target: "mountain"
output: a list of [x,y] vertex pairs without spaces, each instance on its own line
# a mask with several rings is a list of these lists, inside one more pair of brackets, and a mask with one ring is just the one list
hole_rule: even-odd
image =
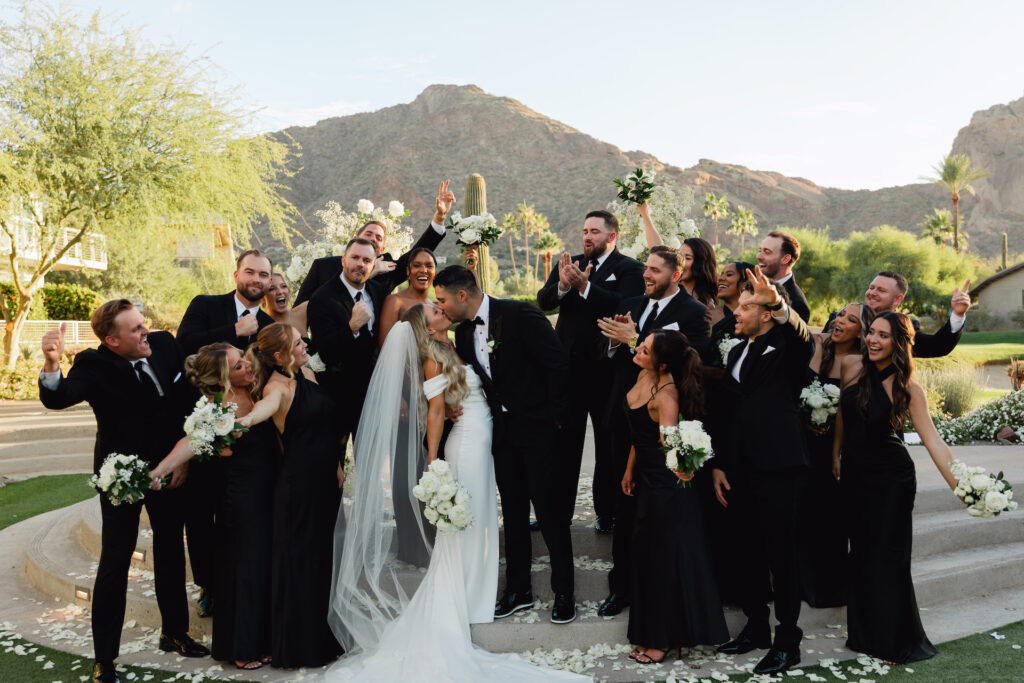
[[[694,188],[699,203],[705,191],[728,194],[731,201],[753,210],[762,229],[778,225],[828,227],[836,237],[887,223],[917,233],[917,225],[933,208],[949,206],[949,196],[936,185],[923,183],[873,190],[852,191],[818,186],[810,180],[703,159],[688,169],[664,164],[647,152],[622,150],[536,112],[514,99],[491,95],[476,86],[431,85],[412,102],[365,113],[323,120],[311,127],[291,127],[284,131],[302,146],[302,169],[292,180],[287,196],[298,208],[306,222],[299,232],[311,238],[319,223],[314,213],[332,199],[349,208],[364,197],[381,204],[397,198],[411,211],[416,230],[430,218],[438,181],[451,177],[458,197],[466,175],[475,172],[486,177],[489,211],[499,218],[522,200],[535,204],[571,249],[579,246],[578,231],[587,210],[604,207],[615,195],[611,180],[642,164]],[[1024,175],[1024,130],[1021,126],[1024,100],[977,113],[958,136],[953,150],[967,150],[977,162],[993,170],[993,179],[978,184],[979,198],[964,197],[960,208],[968,220],[972,246],[989,255],[997,250],[1001,231],[1024,227]],[[443,253],[454,253],[447,239]]]

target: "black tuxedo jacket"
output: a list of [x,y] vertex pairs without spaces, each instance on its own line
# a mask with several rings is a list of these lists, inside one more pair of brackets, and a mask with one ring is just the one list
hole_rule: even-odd
[[103,346],[78,352],[67,377],[61,377],[58,387],[51,391],[40,384],[40,401],[49,409],[63,409],[85,401],[93,410],[98,425],[94,453],[94,472],[98,473],[104,459],[111,453],[132,454],[139,456],[154,466],[169,453],[177,441],[184,435],[183,423],[194,406],[197,394],[182,372],[184,358],[181,349],[169,332],[157,331],[147,335],[153,354],[147,359],[158,378],[165,395],[161,398],[142,385],[131,363]]
[[568,357],[550,323],[541,311],[529,303],[490,298],[488,327],[489,337],[496,343],[490,357],[491,377],[487,375],[476,357],[474,334],[475,326],[470,322],[460,323],[455,332],[457,354],[471,365],[480,377],[494,419],[499,422],[505,414],[501,407],[507,408],[509,415],[553,427],[559,425],[568,400]]
[[[198,295],[191,301],[179,325],[177,333],[177,340],[186,355],[194,354],[203,346],[216,342],[227,342],[243,350],[250,344],[256,341],[257,334],[247,337],[237,337],[235,333],[235,325],[238,319],[235,302],[235,291],[220,295]],[[259,330],[273,323],[273,319],[261,309],[256,314]]]
[[[602,317],[612,316],[623,299],[642,295],[644,288],[643,273],[644,267],[641,263],[614,250],[599,268],[590,275],[590,289],[585,300],[576,289],[571,289],[560,301],[558,297],[559,276],[557,268],[553,268],[544,286],[537,294],[538,305],[543,310],[548,311],[560,308],[555,330],[571,360],[591,362],[601,359],[604,339],[597,326],[597,320]],[[581,254],[572,258],[582,271],[587,265],[587,259]]]
[[[293,306],[297,306],[305,301],[310,300],[317,289],[333,279],[337,279],[342,270],[341,256],[329,256],[315,259],[300,287]],[[393,271],[376,276],[372,280],[383,289],[385,296],[407,279],[407,267],[409,259],[409,254],[412,250],[422,247],[435,250],[445,235],[439,233],[429,224],[426,230],[409,251],[400,256]]]
[[[727,447],[717,454],[712,466],[730,473],[742,468],[746,474],[800,469],[808,465],[805,447],[804,429],[798,410],[798,396],[806,381],[806,368],[813,351],[813,341],[808,328],[802,318],[791,314],[787,323],[777,324],[766,333],[752,340],[745,340],[731,350],[721,382],[724,404],[732,406],[726,418]],[[749,350],[740,369],[740,382],[733,378],[732,371],[743,351],[749,345]]]
[[797,313],[805,322],[809,322],[810,309],[806,297],[796,282],[795,274],[782,285],[787,293],[791,309]]

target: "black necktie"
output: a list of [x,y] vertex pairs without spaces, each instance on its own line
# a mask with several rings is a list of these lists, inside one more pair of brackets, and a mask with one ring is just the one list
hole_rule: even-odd
[[640,331],[642,335],[646,333],[652,328],[654,321],[658,314],[659,302],[655,301],[648,316],[647,317]]
[[358,291],[360,292],[357,292],[354,298],[355,303],[356,302],[360,302],[362,299],[362,291]]
[[591,276],[599,267],[599,262],[597,258],[592,258],[588,260],[590,261],[589,262],[592,267]]
[[140,360],[133,362],[133,366],[139,380],[145,389],[152,393],[153,396],[159,397],[159,392],[155,383],[148,373],[144,369],[144,362]]
[[[245,317],[251,315],[250,311],[246,308],[241,314],[239,318],[240,319]],[[245,338],[247,344],[252,342],[252,335],[247,335]]]

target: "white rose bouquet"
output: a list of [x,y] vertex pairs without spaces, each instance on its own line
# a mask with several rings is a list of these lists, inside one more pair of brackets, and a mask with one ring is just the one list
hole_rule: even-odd
[[828,424],[838,411],[840,392],[839,387],[829,383],[822,384],[816,377],[810,384],[802,389],[800,393],[800,409],[810,426],[827,428]]
[[646,172],[641,168],[636,168],[633,174],[624,181],[617,177],[613,178],[613,182],[619,189],[617,196],[621,200],[639,205],[644,203],[652,196],[654,187],[653,179],[655,174],[652,170]]
[[473,216],[463,217],[460,212],[455,212],[449,216],[446,227],[457,234],[457,243],[464,251],[479,245],[490,245],[501,237],[503,233],[503,228],[497,224],[495,217],[489,213]]
[[717,347],[722,360],[722,367],[726,366],[728,362],[728,356],[732,349],[743,341],[743,340],[725,334],[722,339],[718,342]]
[[414,497],[425,503],[424,517],[442,533],[455,533],[472,526],[475,521],[469,506],[470,496],[468,490],[454,479],[449,463],[439,459],[432,462],[412,491]]
[[[711,440],[700,421],[688,421],[682,420],[676,425],[667,427],[659,426],[664,443],[663,450],[666,456],[666,467],[678,475],[680,487],[687,488],[692,486],[691,478],[713,455]],[[687,476],[684,480],[680,475]]]
[[306,365],[308,367],[315,373],[326,372],[326,365],[317,352],[308,357]]
[[236,432],[243,432],[248,430],[237,422],[235,414],[237,409],[237,404],[224,401],[222,393],[218,392],[211,401],[205,395],[198,400],[193,411],[186,419],[183,429],[189,438],[195,460],[202,461],[219,454],[230,455],[230,450],[223,452],[237,441]]
[[89,484],[106,496],[111,504],[116,506],[125,503],[131,504],[142,501],[152,481],[149,476],[150,466],[136,455],[126,455],[112,452],[105,459],[97,475],[92,475]]
[[987,474],[984,467],[970,467],[960,460],[954,460],[951,465],[951,469],[958,482],[954,493],[968,505],[968,514],[975,517],[990,518],[998,516],[1001,512],[1015,510],[1018,504],[1013,499],[1012,487],[1006,480],[1001,472],[997,475]]

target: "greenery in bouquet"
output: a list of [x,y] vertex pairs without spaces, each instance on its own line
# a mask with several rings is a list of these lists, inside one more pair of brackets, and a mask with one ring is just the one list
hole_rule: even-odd
[[130,455],[111,453],[104,460],[97,475],[93,475],[88,483],[106,497],[115,506],[125,503],[131,504],[141,501],[149,489],[151,481],[149,474],[150,468],[148,464],[136,455]]
[[[679,249],[684,239],[701,236],[700,230],[691,216],[696,206],[692,189],[681,185],[673,181],[668,181],[654,187],[648,205],[652,221],[667,246]],[[644,263],[649,253],[643,222],[635,203],[614,201],[607,205],[607,210],[616,216],[619,222],[619,228],[616,245],[620,252]]]
[[[680,420],[678,424],[666,427],[659,426],[663,441],[662,449],[666,457],[666,467],[677,474],[690,475],[690,479],[713,455],[712,441],[700,421],[694,420],[690,421]],[[688,488],[692,486],[692,481],[679,478],[678,482],[681,487]]]
[[617,195],[620,200],[638,205],[642,204],[650,199],[654,186],[655,171],[646,171],[641,168],[636,168],[632,174],[624,181],[617,177],[613,177],[613,182],[619,189]]
[[485,212],[483,214],[463,217],[461,213],[456,211],[448,217],[446,228],[454,232],[457,236],[457,243],[463,251],[479,245],[488,246],[498,240],[504,232],[504,227],[498,224],[495,218],[492,214]]
[[204,395],[198,400],[193,411],[185,421],[184,430],[188,437],[194,454],[193,459],[200,462],[217,455],[231,455],[229,449],[237,440],[237,435],[248,430],[236,420],[237,404],[224,401],[222,392],[217,392],[212,401]]

